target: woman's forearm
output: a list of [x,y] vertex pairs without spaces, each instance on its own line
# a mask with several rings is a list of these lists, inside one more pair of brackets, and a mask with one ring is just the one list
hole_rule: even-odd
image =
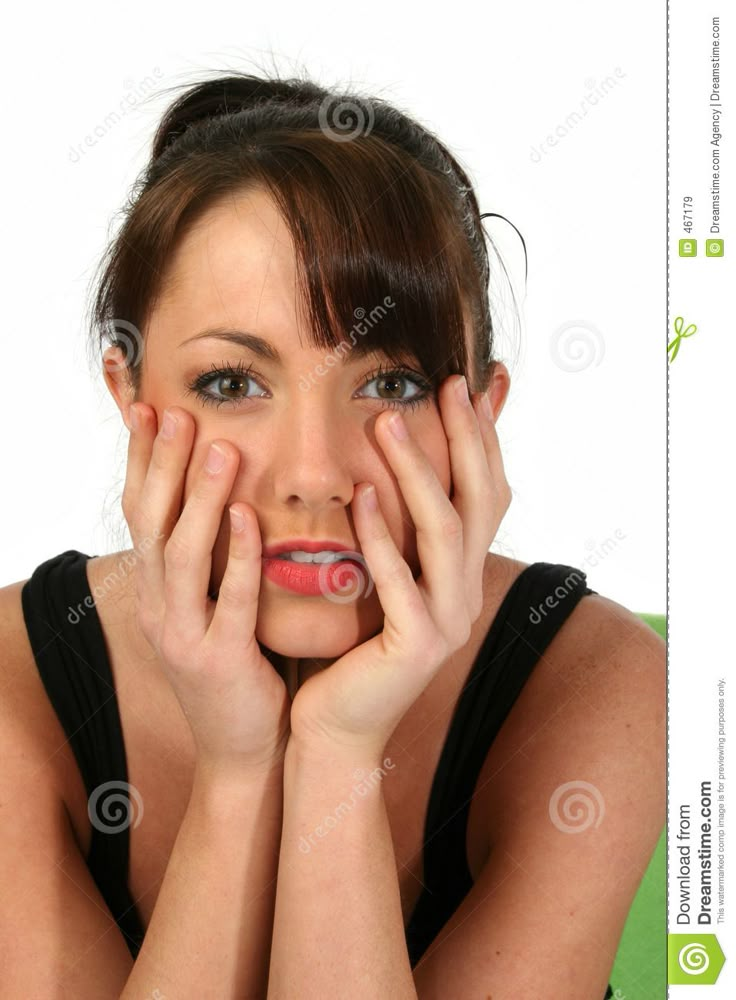
[[292,735],[286,753],[284,776],[284,814],[267,1000],[300,1000],[348,995],[355,1000],[417,1000],[405,938],[396,863],[383,792],[383,780],[390,780],[391,759],[360,757],[358,753],[298,746]]
[[189,803],[178,833],[143,944],[122,993],[121,1000],[157,997],[180,1000],[264,1000],[266,993],[282,814],[283,761],[267,771],[255,771],[226,777],[196,770]]

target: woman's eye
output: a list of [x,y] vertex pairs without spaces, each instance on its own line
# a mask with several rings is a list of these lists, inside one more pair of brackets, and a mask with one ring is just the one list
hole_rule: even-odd
[[[373,396],[369,394],[369,398],[376,398],[394,407],[414,407],[423,403],[429,403],[430,399],[431,387],[423,380],[400,369],[388,371],[382,371],[371,377],[363,386],[377,383],[379,395]],[[404,398],[386,397],[379,394],[384,391],[390,393],[397,392],[401,394],[403,387],[413,385],[416,390],[413,395]]]
[[200,373],[186,388],[186,394],[193,393],[206,405],[238,404],[243,400],[251,397],[243,393],[249,382],[257,384],[250,372],[250,367],[245,368],[241,365],[231,366],[223,364],[220,368],[213,366],[213,371]]
[[[226,404],[237,406],[246,400],[259,395],[267,395],[267,391],[247,394],[248,383],[259,384],[250,367],[245,368],[241,365],[233,366],[223,364],[219,369],[213,365],[213,370],[201,373],[187,387],[186,392],[195,394],[203,404],[219,406]],[[432,388],[427,381],[411,371],[400,369],[381,369],[364,381],[361,392],[365,394],[365,387],[375,383],[377,394],[368,393],[364,398],[376,399],[392,407],[415,407],[423,403],[427,405],[431,402]],[[405,393],[408,387],[411,394],[407,397]]]

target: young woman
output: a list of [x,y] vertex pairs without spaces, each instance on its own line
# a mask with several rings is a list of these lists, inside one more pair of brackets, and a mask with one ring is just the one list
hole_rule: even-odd
[[[70,548],[0,592],[3,635],[0,800],[3,810],[0,1000],[18,997],[296,998],[348,995],[363,998],[602,999],[629,907],[664,823],[665,644],[634,613],[588,588],[580,569],[541,561],[527,564],[488,552],[511,500],[495,427],[509,390],[509,371],[493,354],[488,257],[477,202],[466,174],[438,138],[386,103],[328,92],[310,82],[241,75],[196,84],[171,105],[157,132],[148,166],[104,263],[93,308],[94,331],[112,342],[103,352],[103,374],[130,434],[123,508],[134,548],[94,558]],[[330,113],[340,100],[352,106],[351,134]]]

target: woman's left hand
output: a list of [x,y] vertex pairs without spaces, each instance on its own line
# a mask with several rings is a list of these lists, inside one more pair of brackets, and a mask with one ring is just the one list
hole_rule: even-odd
[[511,491],[506,479],[494,422],[483,413],[480,392],[468,406],[458,400],[454,388],[463,382],[455,375],[445,380],[438,392],[442,422],[448,439],[454,497],[450,500],[428,459],[407,432],[406,440],[396,440],[389,426],[393,415],[378,415],[375,426],[376,438],[389,459],[415,526],[421,572],[416,580],[393,540],[379,508],[371,512],[365,503],[366,483],[353,503],[353,516],[367,570],[375,587],[385,616],[383,630],[302,683],[291,705],[291,736],[306,745],[332,746],[380,755],[398,723],[450,655],[466,643],[483,604],[482,582],[485,557],[511,502]]

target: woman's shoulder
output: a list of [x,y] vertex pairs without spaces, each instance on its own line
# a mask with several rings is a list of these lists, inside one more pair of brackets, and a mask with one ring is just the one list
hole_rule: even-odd
[[[653,628],[631,609],[598,592],[580,598],[537,662],[489,752],[484,771],[482,810],[492,842],[516,837],[531,824],[525,809],[532,799],[546,805],[553,790],[580,779],[602,789],[611,805],[638,790],[650,797],[651,822],[656,826],[661,809],[648,787],[652,774],[664,774],[666,699],[666,644]],[[518,767],[513,762],[524,761],[524,794],[520,796]],[[633,788],[639,774],[642,787]]]
[[553,637],[534,671],[536,688],[571,690],[587,686],[600,669],[602,676],[611,674],[614,661],[623,657],[633,663],[643,659],[658,666],[661,674],[665,660],[666,644],[659,634],[636,612],[610,597],[595,591],[584,570],[579,566],[539,560],[527,562],[491,553],[486,563],[484,588],[490,608],[498,608],[502,599],[518,581],[523,572],[540,573],[546,583],[550,576],[550,567],[560,567],[560,573],[551,572],[551,577],[556,585],[548,595],[546,587],[532,588],[542,605],[541,610],[535,604],[536,622],[543,618],[546,607],[564,600],[567,594],[583,585],[594,592],[582,594]]
[[0,586],[0,642],[3,654],[0,658],[0,686],[2,690],[0,701],[0,739],[4,747],[13,746],[27,758],[27,763],[34,769],[34,780],[44,780],[57,790],[60,800],[65,801],[65,791],[78,773],[76,762],[61,725],[45,691],[36,663],[25,621],[22,602],[22,591],[28,580],[24,579]]

